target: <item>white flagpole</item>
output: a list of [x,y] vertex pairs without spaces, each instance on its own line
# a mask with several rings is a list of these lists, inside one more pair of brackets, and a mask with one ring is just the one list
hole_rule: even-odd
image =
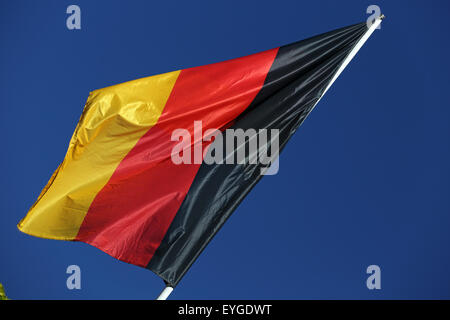
[[[345,68],[375,30],[380,24],[385,17],[384,15],[380,15],[379,17],[375,19],[375,20],[355,46],[345,59],[327,86],[322,95],[318,100],[314,106],[315,107],[323,96],[328,90]],[[167,285],[160,294],[156,300],[166,300],[173,290],[173,287]]]
[[350,62],[356,54],[368,39],[380,24],[381,22],[385,17],[382,13],[371,25],[366,32],[351,51],[345,59],[327,86],[319,100],[317,101],[316,105],[342,72],[345,68]]
[[166,286],[160,294],[156,300],[167,300],[168,296],[170,295],[173,290],[173,287],[167,286]]

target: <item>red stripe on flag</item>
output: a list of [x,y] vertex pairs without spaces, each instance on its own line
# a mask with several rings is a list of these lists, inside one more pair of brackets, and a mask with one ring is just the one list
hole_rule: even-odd
[[171,157],[172,149],[177,142],[171,141],[172,132],[179,128],[187,129],[194,138],[194,121],[202,120],[203,133],[210,128],[223,128],[236,118],[249,105],[261,88],[279,49],[273,49],[252,55],[209,65],[182,70],[177,80],[159,120],[139,141],[121,162],[108,182],[98,194],[92,203],[75,240],[86,242],[123,261],[145,267],[160,244],[183,200],[201,164],[173,164]]

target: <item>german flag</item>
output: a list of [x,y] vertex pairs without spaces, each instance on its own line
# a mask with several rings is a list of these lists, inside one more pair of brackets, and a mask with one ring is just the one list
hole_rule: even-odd
[[[89,96],[63,161],[54,173],[25,218],[17,226],[22,232],[44,238],[85,242],[122,261],[152,270],[171,286],[175,286],[208,243],[244,198],[261,178],[262,163],[206,163],[203,158],[196,162],[176,164],[171,158],[179,142],[172,139],[172,133],[180,127],[195,137],[195,122],[201,121],[203,130],[255,129],[260,140],[260,129],[277,129],[280,151],[322,96],[346,58],[368,30],[366,23],[360,23],[288,45],[228,61],[152,76],[93,91]],[[200,157],[205,157],[212,151],[217,140],[202,142]],[[191,152],[190,156],[194,157],[197,140],[193,139],[190,151],[185,147],[181,152]],[[240,148],[248,148],[248,138],[231,152],[231,157]],[[271,149],[271,140],[258,148]]]

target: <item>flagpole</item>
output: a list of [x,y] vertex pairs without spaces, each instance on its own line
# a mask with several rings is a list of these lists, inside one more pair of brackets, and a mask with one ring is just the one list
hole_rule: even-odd
[[173,290],[173,287],[169,286],[166,286],[162,291],[159,296],[158,296],[156,300],[167,300],[168,296],[170,295]]
[[[366,32],[356,44],[342,63],[328,84],[323,93],[316,103],[313,107],[314,108],[338,77],[360,49],[376,29],[380,24],[385,17],[382,13],[378,18],[375,19]],[[173,287],[169,286],[166,286],[159,295],[156,300],[166,300],[173,290]]]
[[316,103],[317,106],[317,104],[323,96],[328,90],[338,77],[360,49],[372,34],[380,24],[385,17],[382,13],[378,18],[375,19],[366,32],[356,44],[340,66],[336,73],[334,75],[330,82],[328,84],[322,95]]

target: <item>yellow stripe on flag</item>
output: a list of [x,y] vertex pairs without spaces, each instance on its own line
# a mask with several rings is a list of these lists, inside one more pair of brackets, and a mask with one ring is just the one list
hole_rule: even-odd
[[66,156],[24,219],[17,225],[22,232],[35,236],[61,240],[73,240],[76,236],[86,214],[94,198],[108,181],[119,164],[138,141],[151,127],[157,123],[180,72],[177,71],[136,80],[94,91],[90,94],[79,122],[70,142]]

